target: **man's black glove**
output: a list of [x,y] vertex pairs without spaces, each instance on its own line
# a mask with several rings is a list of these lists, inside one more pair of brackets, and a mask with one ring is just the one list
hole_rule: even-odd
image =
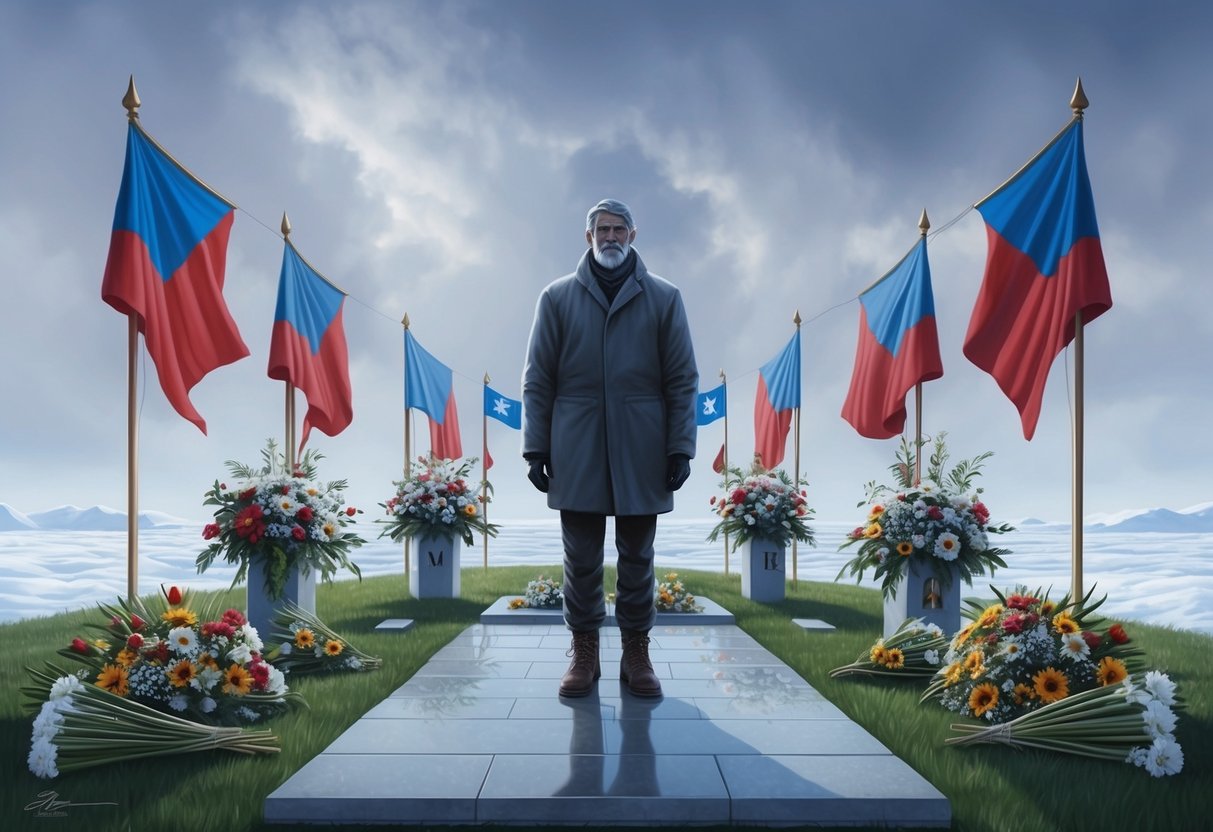
[[542,458],[528,459],[529,470],[528,473],[528,479],[540,492],[547,493],[549,490],[552,471],[550,460]]
[[666,488],[670,491],[677,491],[685,482],[689,476],[690,472],[689,457],[682,454],[673,454],[668,457]]

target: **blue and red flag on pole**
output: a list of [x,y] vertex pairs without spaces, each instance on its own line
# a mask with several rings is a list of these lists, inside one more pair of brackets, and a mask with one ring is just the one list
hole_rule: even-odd
[[860,295],[860,321],[855,363],[850,386],[841,414],[863,437],[884,439],[899,435],[904,427],[906,418],[905,395],[919,383],[940,378],[943,372],[939,349],[926,240],[924,236],[892,270]]
[[289,383],[303,392],[308,402],[299,449],[303,448],[313,427],[331,436],[336,436],[352,422],[353,413],[347,344],[343,327],[343,306],[345,295],[307,263],[288,240],[285,244],[269,355],[268,374],[270,378]]
[[1019,411],[1025,439],[1031,439],[1035,431],[1049,369],[1057,354],[1076,336],[1076,315],[1080,314],[1083,326],[1109,309],[1112,303],[1085,160],[1082,118],[1076,118],[1041,153],[999,189],[976,206],[987,224],[988,254],[984,277],[962,350],[975,365],[991,374]]
[[765,468],[772,469],[784,459],[787,436],[790,426],[793,409],[800,406],[800,332],[798,328],[796,333],[779,354],[760,369],[754,410],[755,432],[755,453]]
[[101,292],[103,300],[124,315],[133,316],[157,370],[160,385],[173,408],[205,433],[207,425],[190,400],[189,391],[211,371],[250,354],[223,300],[226,252],[235,207],[180,167],[133,121],[129,124],[124,170],[116,207],[109,251]]
[[454,394],[452,371],[420,346],[409,329],[405,329],[405,408],[416,408],[428,414],[432,454],[439,459],[459,459],[463,456]]

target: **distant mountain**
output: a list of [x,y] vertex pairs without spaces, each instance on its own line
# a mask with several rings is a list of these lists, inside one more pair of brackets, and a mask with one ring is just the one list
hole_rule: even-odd
[[[88,508],[81,508],[71,505],[67,505],[45,511],[32,513],[25,517],[36,528],[47,530],[86,531],[125,531],[127,527],[127,513],[104,506],[95,506]],[[192,521],[155,511],[140,512],[139,529],[192,525]]]
[[1165,508],[1131,510],[1109,514],[1087,516],[1083,526],[1092,531],[1175,533],[1200,533],[1213,532],[1213,503],[1203,503],[1177,511]]
[[32,529],[37,527],[35,522],[26,515],[6,503],[0,503],[0,531],[6,531],[28,529]]

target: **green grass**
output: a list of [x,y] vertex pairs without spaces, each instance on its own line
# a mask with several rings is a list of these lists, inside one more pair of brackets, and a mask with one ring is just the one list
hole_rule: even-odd
[[[1213,759],[1212,638],[1188,632],[1136,624],[1128,629],[1153,666],[1172,675],[1186,704],[1176,735],[1186,755],[1183,773],[1159,780],[1132,766],[992,747],[950,748],[941,743],[958,717],[934,705],[917,704],[925,682],[828,677],[828,670],[854,660],[877,636],[882,623],[879,593],[851,586],[802,581],[781,604],[763,605],[741,597],[739,576],[680,570],[687,587],[733,611],[738,624],[938,788],[951,800],[954,830],[1026,830],[1205,829],[1213,811],[1209,773]],[[310,705],[266,723],[281,739],[282,753],[256,759],[213,753],[95,768],[49,781],[37,780],[26,768],[31,719],[20,712],[18,689],[25,681],[24,667],[58,659],[54,652],[100,617],[93,609],[0,625],[0,776],[5,784],[0,824],[5,829],[52,829],[84,825],[90,830],[276,830],[313,827],[268,826],[261,821],[263,799],[363,714],[397,688],[499,596],[517,593],[540,572],[560,574],[558,567],[518,566],[463,570],[461,599],[419,600],[408,598],[403,575],[320,586],[317,609],[322,619],[366,651],[385,659],[382,671],[299,678],[291,682]],[[70,803],[66,818],[41,818],[25,808],[48,788]],[[416,626],[406,634],[374,632],[374,625],[389,617],[413,618]],[[804,632],[790,621],[801,617],[826,619],[838,628],[832,632]],[[243,606],[243,590],[221,594],[229,606]],[[113,802],[117,806],[83,806],[95,802]]]

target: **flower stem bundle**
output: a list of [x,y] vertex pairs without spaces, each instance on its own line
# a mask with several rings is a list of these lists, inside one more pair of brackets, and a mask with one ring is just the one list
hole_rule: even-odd
[[905,620],[891,636],[877,640],[869,650],[863,653],[853,662],[830,671],[829,675],[834,678],[850,675],[867,675],[901,677],[929,677],[934,676],[948,647],[948,640],[941,628],[934,624],[925,624],[921,618],[911,618]]
[[245,754],[265,754],[279,752],[278,739],[269,731],[205,725],[160,712],[87,683],[72,675],[62,676],[27,668],[34,678],[36,689],[49,689],[50,693],[34,721],[28,765],[33,774],[46,779],[88,767],[158,756],[182,754],[211,749],[220,749]]
[[366,671],[378,669],[382,666],[382,659],[363,652],[333,630],[315,615],[288,601],[280,609],[273,619],[273,630],[267,644],[274,645],[268,655],[270,662],[283,670],[300,674],[339,670]]
[[1173,734],[1176,718],[1170,707],[1176,704],[1173,686],[1166,675],[1153,671],[1146,674],[1144,686],[1138,688],[1131,677],[1118,684],[1083,691],[1001,724],[983,726],[970,723],[953,724],[950,728],[962,734],[945,739],[947,745],[965,745],[981,743],[1003,744],[1017,748],[1036,748],[1098,759],[1130,762],[1146,769],[1155,777],[1177,774],[1183,768],[1183,753]]

